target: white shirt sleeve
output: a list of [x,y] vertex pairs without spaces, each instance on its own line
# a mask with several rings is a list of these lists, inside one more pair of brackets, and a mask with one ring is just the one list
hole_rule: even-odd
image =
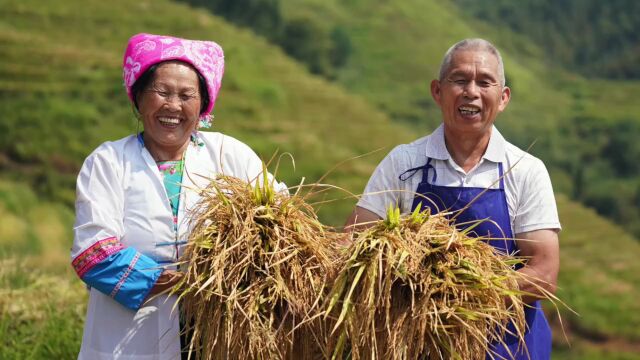
[[543,163],[538,159],[534,159],[524,178],[520,191],[518,204],[514,218],[514,233],[517,234],[536,230],[547,229],[561,229],[557,209],[556,203],[550,178],[547,170]]
[[403,149],[403,144],[393,149],[379,164],[370,178],[360,199],[356,205],[373,212],[381,218],[386,218],[387,210],[389,206],[398,206],[403,210],[403,200],[406,196],[407,186],[408,181],[404,182],[399,179],[401,172],[407,169],[407,165],[406,153]]
[[115,167],[116,157],[113,149],[103,145],[91,154],[85,161],[77,178],[76,191],[76,218],[74,226],[74,240],[71,253],[73,259],[96,242],[107,238],[114,237],[119,240],[124,232],[122,219],[123,213],[124,192],[121,186],[121,182]]

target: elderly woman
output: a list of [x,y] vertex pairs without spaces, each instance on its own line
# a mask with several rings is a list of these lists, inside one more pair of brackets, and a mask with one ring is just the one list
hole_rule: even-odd
[[180,324],[174,306],[176,299],[167,295],[152,296],[176,284],[180,276],[173,265],[180,257],[189,234],[188,212],[198,200],[197,189],[207,185],[208,179],[222,172],[251,182],[262,172],[262,163],[252,150],[241,142],[219,133],[199,132],[197,128],[209,125],[212,111],[221,83],[224,66],[223,52],[220,46],[212,42],[190,40],[147,34],[137,34],[130,39],[124,57],[124,82],[137,116],[143,122],[144,132],[102,144],[85,160],[77,180],[76,218],[72,251],[72,264],[78,275],[91,289],[79,359],[180,359]]

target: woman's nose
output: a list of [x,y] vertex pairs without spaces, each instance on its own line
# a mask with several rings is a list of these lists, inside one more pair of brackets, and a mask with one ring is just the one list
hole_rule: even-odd
[[171,96],[167,96],[164,100],[165,100],[165,106],[170,109],[180,109],[182,106],[182,101],[178,95],[176,94],[172,94]]

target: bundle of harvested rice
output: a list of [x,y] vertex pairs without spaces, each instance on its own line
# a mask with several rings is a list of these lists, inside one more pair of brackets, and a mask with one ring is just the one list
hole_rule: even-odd
[[[341,359],[347,354],[354,359],[484,359],[491,341],[501,341],[505,335],[507,323],[513,320],[516,335],[524,346],[523,336],[526,325],[523,310],[524,305],[517,289],[517,281],[523,277],[512,268],[520,260],[498,253],[482,239],[466,236],[473,226],[464,231],[458,231],[444,215],[415,211],[409,216],[400,216],[399,209],[389,208],[387,219],[357,234],[345,253],[340,270],[326,301],[325,316],[333,319],[332,336],[329,342],[334,358]],[[506,305],[505,298],[509,298],[511,305]]]
[[263,179],[253,186],[236,178],[221,175],[203,191],[189,243],[181,260],[181,266],[185,274],[180,289],[181,312],[190,338],[190,347],[195,359],[305,359],[323,357],[321,343],[325,337],[322,333],[322,318],[316,314],[320,314],[321,298],[330,264],[324,228],[311,208],[298,193],[291,195],[276,192],[272,183],[268,181],[265,170]]

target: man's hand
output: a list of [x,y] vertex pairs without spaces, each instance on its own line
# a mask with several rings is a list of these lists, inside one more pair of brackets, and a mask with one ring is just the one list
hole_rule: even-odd
[[356,231],[361,231],[373,226],[375,221],[382,220],[379,216],[373,212],[364,208],[356,206],[354,210],[347,220],[344,227],[344,232],[349,233]]

